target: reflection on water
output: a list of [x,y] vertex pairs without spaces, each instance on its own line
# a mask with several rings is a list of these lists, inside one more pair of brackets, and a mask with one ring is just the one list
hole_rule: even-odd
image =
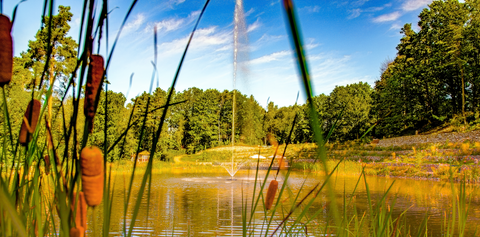
[[[173,173],[155,174],[152,178],[150,200],[149,204],[147,195],[143,196],[139,212],[133,232],[135,236],[242,236],[242,200],[251,205],[253,186],[255,175],[253,171],[241,170],[236,175],[236,181],[227,180],[230,176],[223,174]],[[449,184],[433,181],[422,181],[407,179],[396,180],[388,198],[392,199],[396,198],[393,214],[398,215],[407,209],[407,224],[411,226],[412,233],[416,233],[416,227],[422,222],[427,209],[430,217],[428,221],[429,234],[440,237],[441,229],[445,214],[451,212],[451,191]],[[110,236],[121,236],[123,232],[125,186],[128,187],[129,175],[116,174],[115,179],[115,187],[110,230]],[[323,191],[312,206],[309,216],[321,209],[321,214],[305,229],[297,230],[300,236],[318,236],[327,219],[333,219],[329,216],[327,198]],[[270,227],[270,231],[278,226],[283,216],[288,210],[290,201],[301,186],[306,176],[304,172],[294,172],[290,177],[288,183],[293,192],[284,194],[281,201],[286,206],[278,214]],[[344,191],[348,198],[356,184],[359,177],[332,177],[332,181],[336,191],[338,204],[342,206]],[[474,190],[471,186],[466,192],[472,195],[471,204],[467,226],[472,231],[480,221],[480,194],[478,189]],[[395,179],[375,177],[368,177],[367,179],[373,200],[378,200]],[[103,207],[96,208],[90,216],[89,225],[94,226],[88,230],[90,236],[98,236],[101,229]],[[358,214],[363,214],[367,209],[367,200],[364,182],[360,182],[356,192],[355,201]],[[254,221],[255,225],[254,235],[265,234],[264,215],[262,206],[256,210]],[[126,225],[128,230],[133,207],[141,180],[140,174],[134,181],[134,193],[130,199]],[[314,185],[323,180],[323,176],[318,176],[311,174],[305,183],[304,190],[300,197],[304,196]],[[261,171],[260,177],[264,177],[265,172]],[[280,186],[283,181],[280,176]]]

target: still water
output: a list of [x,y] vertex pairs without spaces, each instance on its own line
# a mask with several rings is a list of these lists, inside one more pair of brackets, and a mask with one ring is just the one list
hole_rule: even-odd
[[[229,180],[228,172],[208,173],[199,173],[173,170],[170,172],[152,175],[150,203],[147,202],[147,195],[143,196],[133,233],[138,236],[242,236],[242,200],[251,204],[255,175],[254,171],[242,170],[235,175],[235,180]],[[377,177],[367,177],[367,181],[373,201],[379,200],[395,179],[395,183],[388,198],[396,201],[392,208],[395,216],[406,210],[406,221],[413,235],[428,211],[428,236],[441,236],[445,214],[449,215],[452,211],[452,197],[450,184],[446,182],[405,179],[396,179]],[[288,180],[288,184],[292,191],[290,195],[286,192],[281,199],[285,209],[279,211],[270,228],[275,229],[289,210],[289,204],[305,181],[299,200],[318,183],[324,181],[324,176],[293,171]],[[128,187],[129,175],[118,174],[114,176],[115,188],[110,229],[110,236],[122,236],[124,224],[125,187]],[[318,236],[327,222],[333,223],[333,219],[329,214],[329,204],[325,192],[322,191],[306,216],[310,216],[320,210],[320,214],[306,227],[296,230],[299,236]],[[338,203],[342,214],[344,196],[349,199],[358,181],[358,177],[333,176],[331,180],[336,193]],[[466,193],[471,194],[469,214],[467,222],[467,236],[471,236],[480,221],[480,192],[476,186],[469,186]],[[368,210],[366,189],[363,178],[357,188],[354,199],[358,215],[362,215]],[[95,209],[90,217],[88,235],[93,236],[100,234],[102,219],[102,206]],[[126,218],[126,227],[130,226],[134,205],[141,180],[141,174],[134,179],[133,189],[134,194],[130,200]],[[263,208],[260,203],[253,221],[255,225],[254,235],[265,234],[264,215]],[[263,179],[266,172],[261,170],[258,178]],[[284,178],[281,174],[278,179],[280,188]],[[352,208],[347,208],[348,215],[353,216]],[[266,185],[274,175],[270,174]]]

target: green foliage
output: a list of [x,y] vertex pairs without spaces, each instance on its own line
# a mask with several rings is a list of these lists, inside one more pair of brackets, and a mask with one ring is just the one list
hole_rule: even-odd
[[[98,106],[94,122],[94,126],[93,133],[89,137],[91,144],[99,147],[103,147],[105,146],[110,147],[121,134],[122,132],[121,128],[126,127],[128,120],[128,116],[124,116],[125,110],[124,106],[126,99],[123,94],[110,91],[105,92],[101,91],[100,100]],[[108,154],[110,158],[109,160],[120,159],[120,147],[117,146],[112,152]],[[105,125],[106,127],[106,140],[105,137]]]
[[480,107],[480,79],[478,66],[480,57],[479,19],[478,14],[479,5],[477,1],[466,1],[462,3],[451,0],[444,1],[434,1],[419,14],[419,31],[415,32],[410,24],[405,24],[400,33],[404,35],[397,47],[398,52],[397,57],[382,68],[381,78],[375,84],[375,97],[374,113],[377,118],[378,124],[376,131],[377,136],[385,136],[405,134],[412,134],[416,130],[427,129],[443,123],[446,118],[451,118],[455,115],[460,115],[466,125],[468,112],[477,112]]
[[[77,58],[77,44],[73,38],[66,35],[70,29],[68,22],[71,21],[73,14],[69,11],[70,7],[59,6],[57,15],[53,16],[51,32],[49,32],[49,27],[45,27],[38,31],[34,41],[29,41],[28,50],[21,53],[21,64],[33,74],[36,80],[33,85],[39,86],[41,73],[44,69],[47,58],[48,48],[51,46],[52,51],[50,55],[50,63],[48,68],[49,78],[51,84],[59,78],[63,88],[65,88],[65,84],[70,76],[70,73],[75,69]],[[43,24],[48,25],[50,20],[48,16],[43,19]],[[48,41],[50,37],[50,43]]]

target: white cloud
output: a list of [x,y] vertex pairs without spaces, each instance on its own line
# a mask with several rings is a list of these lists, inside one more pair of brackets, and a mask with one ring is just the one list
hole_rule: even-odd
[[250,32],[255,30],[261,26],[261,24],[259,20],[259,17],[255,22],[247,27],[247,32]]
[[372,7],[365,9],[364,12],[374,12],[383,10],[385,7]]
[[186,1],[184,0],[178,0],[174,3],[176,4],[177,4],[177,5],[182,3]]
[[191,46],[200,48],[208,46],[217,45],[222,45],[228,43],[232,40],[231,33],[227,32],[216,32],[216,28],[217,27],[213,26],[208,28],[203,28],[196,31],[195,35],[195,39]]
[[353,19],[358,17],[364,12],[375,12],[380,11],[386,8],[391,6],[390,2],[389,4],[386,4],[380,7],[371,7],[364,9],[358,8],[350,10],[349,11],[350,15],[346,18],[350,19]]
[[426,6],[433,1],[431,0],[408,0],[401,6],[402,10],[407,11],[413,11]]
[[351,5],[355,7],[358,7],[363,5],[370,0],[359,0],[354,2],[351,4]]
[[160,31],[168,32],[169,31],[173,31],[179,29],[182,25],[184,21],[184,19],[167,19],[169,20],[164,20],[157,23],[157,30]]
[[328,94],[333,90],[336,85],[345,85],[359,82],[360,81],[365,81],[369,82],[372,79],[368,76],[362,76],[357,75],[356,71],[357,69],[354,62],[352,62],[352,55],[345,55],[340,57],[336,56],[328,55],[317,55],[314,57],[320,57],[313,63],[311,63],[311,72],[313,89],[316,94],[324,93]]
[[246,17],[250,15],[255,12],[254,8],[252,8],[243,15]]
[[137,14],[133,21],[129,22],[124,26],[123,30],[124,34],[129,34],[127,33],[133,32],[139,29],[140,26],[145,22],[146,18],[144,14],[140,13],[138,14]]
[[379,16],[373,19],[373,21],[378,23],[383,22],[394,21],[398,19],[401,15],[402,14],[398,11],[396,11],[394,12],[382,15]]
[[308,38],[307,41],[306,45],[305,43],[305,48],[308,50],[314,49],[315,48],[320,44],[316,43],[314,38]]
[[350,14],[348,17],[348,19],[352,19],[356,18],[361,15],[362,11],[362,9],[356,8],[358,9],[349,10]]
[[316,5],[314,6],[307,6],[301,9],[302,10],[304,10],[310,13],[315,13],[319,12],[320,8],[320,7]]
[[272,35],[264,34],[255,42],[258,43],[265,43],[263,42],[271,43],[272,41],[276,41],[286,36],[284,35]]
[[390,28],[390,30],[400,30],[402,27],[403,26],[397,23],[394,23]]
[[266,63],[274,61],[278,61],[286,56],[290,55],[292,53],[289,51],[283,50],[285,51],[280,51],[254,59],[250,61],[250,64],[259,64]]
[[265,45],[270,44],[279,40],[287,36],[283,35],[273,35],[263,34],[260,38],[251,44],[250,45],[250,51],[252,51],[252,52],[262,48]]
[[229,45],[225,45],[220,48],[216,49],[215,52],[227,51],[231,51],[233,47],[232,46],[230,43]]
[[[224,51],[229,48],[224,47],[231,43],[232,39],[231,32],[224,31],[222,32],[217,32],[216,28],[214,25],[213,27],[205,28],[198,29],[195,33],[190,46],[189,51],[200,51],[210,49],[213,51]],[[164,42],[159,45],[159,57],[167,58],[172,55],[179,54],[184,51],[187,42],[190,35],[168,42]]]
[[153,30],[153,26],[156,25],[157,27],[158,32],[168,32],[177,30],[193,22],[197,18],[200,13],[200,11],[193,11],[188,17],[184,18],[172,18],[164,20],[157,22],[149,23],[145,29],[143,30],[146,32],[150,32]]

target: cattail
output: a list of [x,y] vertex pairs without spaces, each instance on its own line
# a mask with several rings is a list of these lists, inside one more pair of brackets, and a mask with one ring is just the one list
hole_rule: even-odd
[[31,139],[33,133],[34,133],[36,126],[37,125],[40,113],[41,105],[40,101],[39,101],[35,99],[31,100],[27,107],[26,111],[24,115],[20,133],[19,137],[19,141],[22,145],[26,145]]
[[[83,192],[80,192],[78,196],[78,204],[76,204],[76,193],[74,193],[72,205],[72,212],[76,211],[75,222],[76,226],[80,228],[80,226],[87,230],[87,204]],[[75,211],[75,207],[76,205],[76,209]]]
[[83,148],[81,155],[80,163],[82,171],[82,188],[86,201],[89,206],[96,206],[100,204],[102,200],[103,195],[104,179],[104,163],[103,156],[101,150],[97,147],[92,146]]
[[90,67],[89,67],[86,86],[85,90],[84,113],[86,117],[89,122],[89,131],[91,132],[93,128],[93,123],[96,110],[96,96],[100,87],[102,79],[104,72],[104,58],[100,55],[91,55]]
[[0,86],[2,87],[10,82],[12,76],[13,62],[13,41],[11,35],[11,29],[12,25],[9,18],[1,13],[0,15]]
[[278,187],[278,181],[274,180],[272,180],[269,185],[265,202],[266,210],[270,210],[274,200]]
[[79,226],[75,227],[72,227],[70,230],[70,237],[83,237],[84,235],[85,229],[83,227]]

